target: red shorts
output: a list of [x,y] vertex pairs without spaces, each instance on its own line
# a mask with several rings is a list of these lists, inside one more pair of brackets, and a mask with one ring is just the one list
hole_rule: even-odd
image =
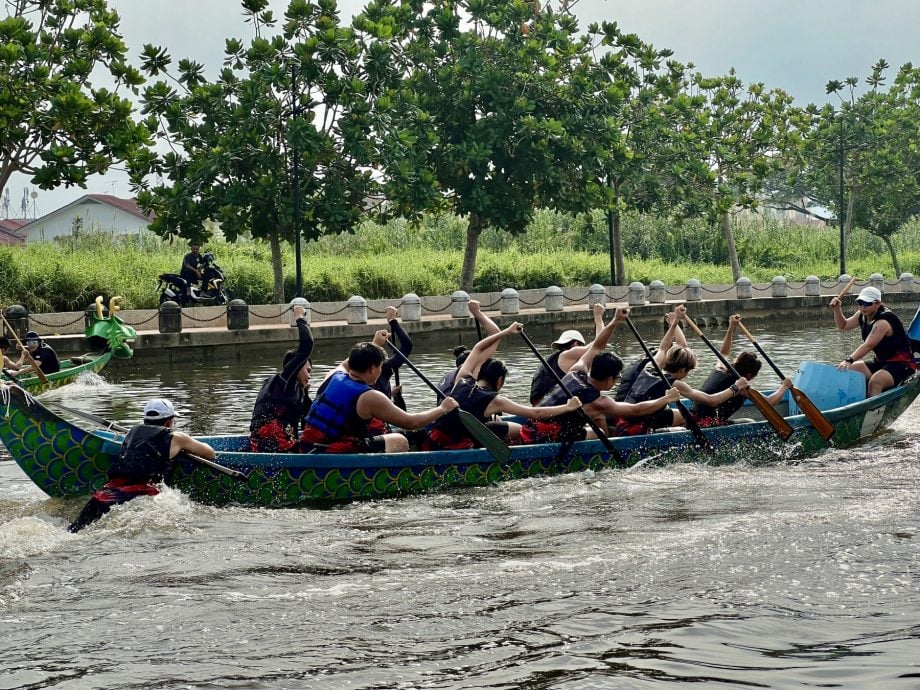
[[293,433],[293,429],[288,425],[282,425],[279,420],[274,419],[261,426],[250,435],[250,445],[252,452],[274,453],[291,451],[295,447],[297,440]]
[[523,424],[520,434],[521,444],[545,443],[582,440],[587,437],[584,427],[572,427],[553,420],[539,420],[531,419]]
[[453,438],[439,429],[432,429],[424,440],[422,444],[421,450],[425,451],[442,450],[461,450],[473,448],[474,444],[473,440],[467,437],[461,438]]
[[301,452],[308,452],[316,450],[326,453],[336,454],[369,452],[374,449],[369,445],[370,439],[361,438],[353,436],[344,436],[331,441],[326,434],[310,426],[305,426],[300,438],[301,444]]

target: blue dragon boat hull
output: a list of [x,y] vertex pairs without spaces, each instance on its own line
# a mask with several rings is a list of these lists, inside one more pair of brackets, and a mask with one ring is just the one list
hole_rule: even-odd
[[[678,431],[611,439],[619,455],[612,455],[598,440],[512,447],[509,460],[499,463],[484,450],[368,454],[268,454],[248,452],[248,436],[199,437],[218,451],[218,463],[247,474],[246,479],[227,476],[193,461],[179,459],[166,482],[198,501],[213,504],[276,507],[394,496],[453,488],[489,485],[508,480],[609,468],[622,468],[654,459],[655,463],[703,461],[709,463],[768,462],[812,455],[828,446],[803,414],[786,417],[795,432],[788,442],[780,441],[765,421],[752,421],[703,430],[715,450],[702,451],[689,431]],[[105,430],[88,430],[57,415],[21,389],[13,385],[0,387],[0,438],[16,462],[37,486],[51,497],[84,496],[101,487],[107,479],[107,471],[119,453],[121,436]],[[900,416],[920,393],[920,373],[901,385],[878,396],[824,411],[837,430],[829,445],[846,448],[884,429]]]

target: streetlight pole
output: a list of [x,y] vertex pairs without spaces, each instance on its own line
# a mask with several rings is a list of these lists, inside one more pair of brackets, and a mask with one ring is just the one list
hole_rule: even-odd
[[[296,136],[290,136],[289,145],[292,157],[293,216],[292,223],[294,234],[295,258],[295,287],[296,297],[303,297],[302,280],[300,211],[301,193],[299,179],[300,175],[299,152],[294,142]],[[297,91],[296,65],[291,65],[291,89],[292,119],[299,115],[299,107]]]
[[844,210],[844,156],[843,133],[843,120],[841,116],[839,126],[838,149],[838,168],[839,176],[838,180],[839,186],[838,210],[839,230],[839,249],[840,253],[839,258],[840,275],[846,274],[846,244]]

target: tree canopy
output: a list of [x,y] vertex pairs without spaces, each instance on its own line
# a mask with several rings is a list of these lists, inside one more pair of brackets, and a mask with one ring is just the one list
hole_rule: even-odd
[[[150,142],[148,130],[132,118],[132,102],[117,93],[120,87],[135,89],[144,82],[141,73],[126,62],[126,48],[119,31],[119,16],[102,0],[22,0],[7,4],[7,15],[0,19],[0,193],[14,172],[32,176],[32,182],[43,189],[73,185],[84,186],[89,175],[106,172],[114,162],[131,159]],[[99,79],[112,82],[107,85],[93,85]]]

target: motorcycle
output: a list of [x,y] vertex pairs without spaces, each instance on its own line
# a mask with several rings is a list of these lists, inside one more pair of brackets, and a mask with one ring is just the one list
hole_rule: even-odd
[[217,305],[229,303],[230,296],[224,285],[225,277],[223,270],[217,265],[211,252],[206,252],[199,258],[199,268],[202,273],[201,283],[202,289],[195,284],[191,284],[179,274],[171,273],[160,274],[157,289],[161,291],[159,300],[160,304],[170,300],[183,307],[197,305]]

